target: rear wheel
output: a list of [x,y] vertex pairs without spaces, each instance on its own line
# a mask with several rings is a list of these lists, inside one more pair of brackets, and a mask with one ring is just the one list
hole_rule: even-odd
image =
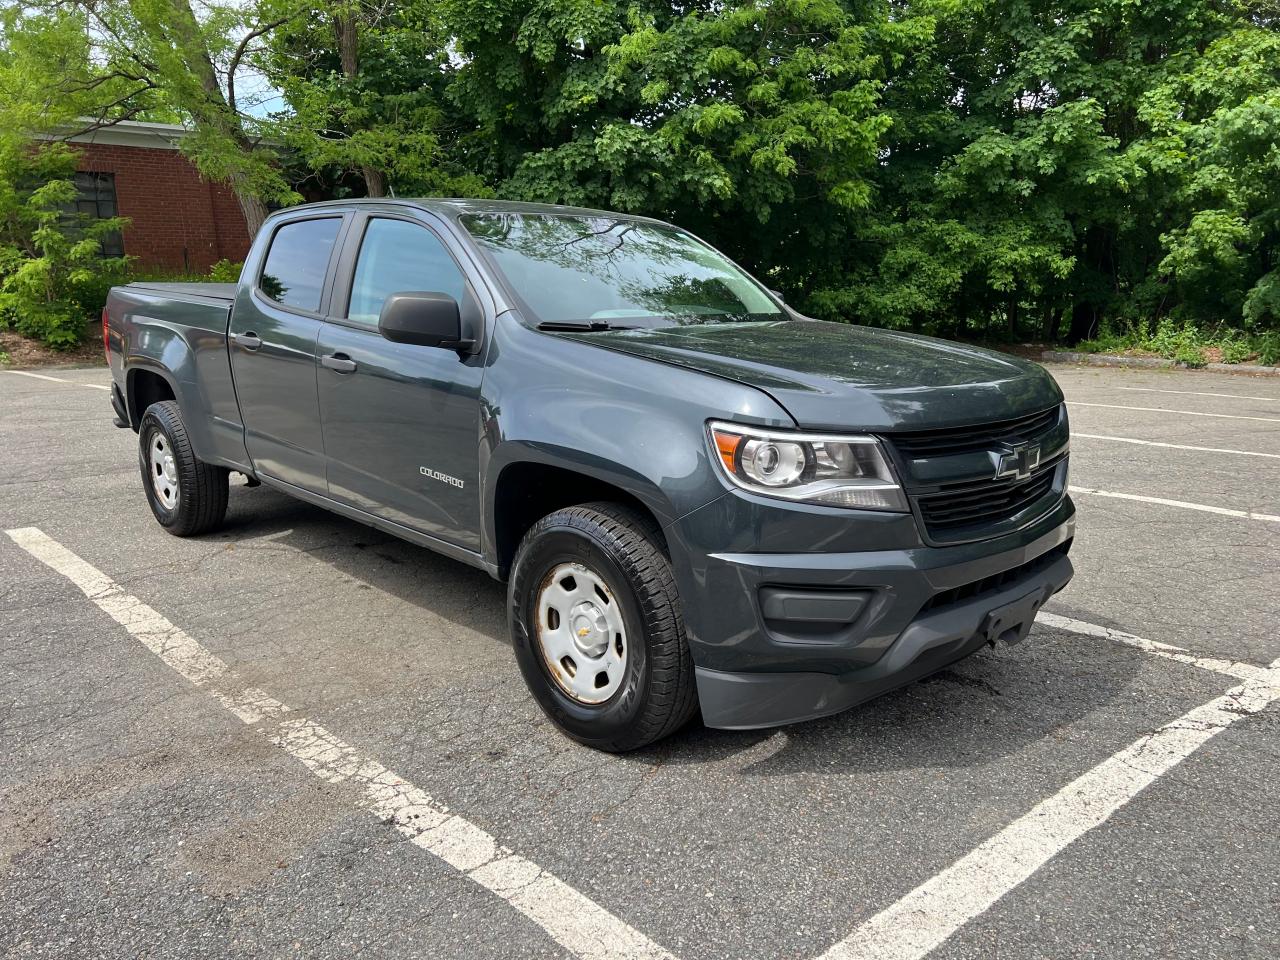
[[558,510],[536,523],[525,536],[517,553],[508,591],[514,650],[522,672],[541,708],[570,737],[595,748],[615,752],[637,749],[672,733],[687,722],[696,710],[694,676],[670,563],[661,548],[659,534],[650,519],[618,504],[595,503]]
[[154,516],[165,529],[177,536],[190,536],[210,531],[222,524],[228,504],[228,470],[202,462],[194,454],[176,401],[163,401],[150,405],[143,415],[139,430],[140,462],[145,493]]

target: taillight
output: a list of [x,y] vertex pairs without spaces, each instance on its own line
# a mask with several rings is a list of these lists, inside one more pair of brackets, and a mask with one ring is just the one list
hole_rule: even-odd
[[108,309],[104,306],[102,313],[102,333],[104,348],[108,361],[110,360],[109,325],[109,320]]

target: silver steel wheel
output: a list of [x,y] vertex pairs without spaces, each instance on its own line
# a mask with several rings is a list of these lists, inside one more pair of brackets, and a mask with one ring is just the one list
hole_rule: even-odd
[[580,562],[559,563],[543,580],[537,598],[537,639],[540,652],[550,674],[563,692],[580,703],[591,705],[605,702],[620,688],[625,674],[629,649],[621,606],[603,579]]
[[176,507],[179,497],[179,483],[177,469],[170,442],[163,433],[156,431],[151,438],[149,453],[149,470],[154,491],[157,498],[166,509],[171,510]]

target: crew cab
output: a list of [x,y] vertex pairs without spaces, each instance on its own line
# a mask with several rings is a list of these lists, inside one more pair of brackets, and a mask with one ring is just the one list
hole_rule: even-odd
[[117,425],[137,431],[143,491],[159,524],[185,537],[217,529],[227,510],[230,471],[482,569],[506,583],[514,656],[540,707],[573,739],[611,752],[637,748],[677,730],[698,711],[711,728],[760,728],[832,714],[947,666],[988,643],[1021,641],[1042,604],[1070,580],[1074,508],[1067,494],[1069,428],[1061,391],[1043,368],[1012,356],[931,338],[805,318],[716,250],[676,226],[638,216],[535,204],[436,199],[333,202],[294,207],[270,215],[255,240],[238,284],[131,284],[111,290],[103,319]]

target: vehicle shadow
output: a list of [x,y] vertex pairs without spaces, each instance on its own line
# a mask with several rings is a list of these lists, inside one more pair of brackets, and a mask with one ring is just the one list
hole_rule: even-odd
[[345,576],[385,592],[402,601],[449,620],[464,622],[473,630],[504,645],[508,643],[505,607],[505,585],[494,580],[485,572],[357,522],[265,487],[236,494],[233,488],[232,507],[221,533],[226,540],[247,543],[266,540],[315,557]]
[[[775,729],[741,732],[710,730],[697,719],[675,735],[644,749],[615,758],[617,763],[656,766],[742,763],[738,772],[747,776],[791,775],[800,772],[891,771],[980,766],[1024,750],[1038,741],[1063,737],[1063,730],[1111,704],[1129,687],[1144,664],[1142,652],[1040,626],[1017,648],[985,649],[935,675],[834,716]],[[508,645],[505,586],[477,569],[273,491],[259,490],[234,498],[235,508],[223,535],[233,541],[270,540],[311,555],[346,576],[435,615],[463,624],[497,644]]]
[[736,756],[742,757],[741,775],[768,776],[841,771],[884,772],[981,766],[1022,751],[1042,740],[1065,740],[1064,730],[1099,712],[1105,712],[1129,689],[1144,665],[1142,652],[1037,626],[1018,648],[984,649],[940,672],[834,716],[764,731],[713,731],[697,723],[647,750],[630,756],[637,761],[670,764],[733,763]]

